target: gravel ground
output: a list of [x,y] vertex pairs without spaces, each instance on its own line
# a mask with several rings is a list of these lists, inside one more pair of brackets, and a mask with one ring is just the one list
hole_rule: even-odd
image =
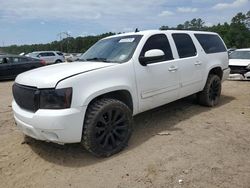
[[134,132],[127,148],[120,153],[109,158],[96,158],[87,152],[78,144],[73,144],[61,146],[23,137],[22,133],[18,131],[14,123],[11,108],[11,87],[14,82],[0,82],[0,187],[92,187],[101,187],[105,188],[120,187],[191,187],[189,188],[200,187],[250,188],[250,81],[226,81],[223,85],[223,90],[220,103],[216,108],[203,107],[196,104],[193,97],[189,97],[141,114],[134,118]]

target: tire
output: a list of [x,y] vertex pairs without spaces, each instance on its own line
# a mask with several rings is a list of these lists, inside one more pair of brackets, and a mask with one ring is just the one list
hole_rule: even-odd
[[199,104],[210,107],[216,106],[219,102],[220,97],[221,93],[221,80],[219,76],[212,74],[211,73],[208,77],[206,84],[203,90],[204,91],[199,92],[198,95],[197,94]]
[[96,156],[101,157],[107,157],[117,153],[127,146],[130,137],[132,133],[132,113],[128,106],[118,100],[114,99],[109,99],[105,98],[96,101],[89,106],[86,113],[83,128],[83,132],[81,144],[90,152]]
[[61,63],[63,61],[59,60],[56,60],[55,63]]

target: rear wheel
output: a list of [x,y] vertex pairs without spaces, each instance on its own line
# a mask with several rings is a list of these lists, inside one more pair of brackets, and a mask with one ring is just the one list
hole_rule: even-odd
[[112,99],[100,99],[89,106],[86,113],[83,131],[82,142],[81,142],[85,148],[96,156],[107,157],[116,153],[122,150],[127,144],[132,132],[132,112],[125,104],[118,100]]
[[219,76],[218,75],[210,74],[208,77],[206,84],[203,90],[204,91],[199,92],[197,96],[198,98],[198,102],[202,105],[212,107],[218,104],[221,93],[221,80]]

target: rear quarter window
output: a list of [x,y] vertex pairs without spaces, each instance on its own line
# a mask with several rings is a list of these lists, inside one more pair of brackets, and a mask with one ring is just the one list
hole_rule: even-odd
[[60,56],[63,56],[63,53],[59,52],[55,52]]
[[226,52],[226,48],[222,41],[218,35],[208,34],[195,34],[195,36],[204,50],[207,54],[223,52]]

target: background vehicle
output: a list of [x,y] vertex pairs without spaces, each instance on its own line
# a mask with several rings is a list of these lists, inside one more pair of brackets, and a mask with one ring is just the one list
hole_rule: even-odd
[[[221,84],[228,76],[230,71],[228,67],[228,55],[226,47],[221,38],[216,33],[193,31],[179,31],[171,30],[165,31],[153,30],[116,35],[100,40],[81,56],[79,62],[67,63],[46,67],[28,72],[18,76],[13,87],[14,100],[12,106],[16,123],[25,134],[37,139],[60,143],[71,143],[80,142],[89,151],[98,156],[109,156],[122,150],[127,144],[132,132],[132,116],[190,95],[197,94],[198,100],[201,105],[212,107],[218,104],[221,92]],[[27,100],[27,96],[32,98],[35,100]]]
[[227,50],[229,55],[237,49],[235,48],[230,48]]
[[60,63],[65,61],[65,58],[62,52],[56,51],[37,51],[30,53],[25,56],[32,57],[34,57],[42,59],[46,62],[46,64]]
[[45,65],[45,61],[40,59],[22,56],[14,55],[0,55],[0,80],[7,79],[12,79],[14,78],[19,74],[26,71],[43,66]]
[[69,54],[66,56],[65,57],[66,61],[69,62],[73,62],[79,60],[79,58],[80,58],[82,54],[80,53],[72,53],[74,54]]
[[229,66],[231,70],[230,74],[240,74],[245,78],[250,78],[250,48],[245,48],[247,49],[240,49],[236,50],[230,54],[229,59]]

